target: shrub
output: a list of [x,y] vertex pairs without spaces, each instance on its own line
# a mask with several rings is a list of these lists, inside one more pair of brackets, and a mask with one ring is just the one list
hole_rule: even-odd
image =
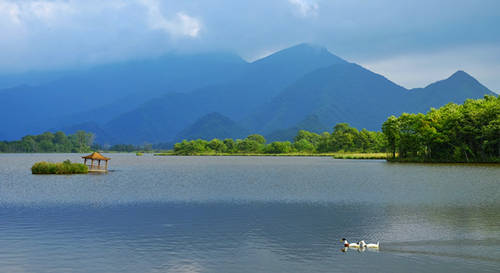
[[86,165],[79,163],[73,163],[69,160],[65,160],[64,162],[60,163],[42,162],[38,162],[34,164],[31,168],[33,174],[83,174],[88,173],[88,168]]

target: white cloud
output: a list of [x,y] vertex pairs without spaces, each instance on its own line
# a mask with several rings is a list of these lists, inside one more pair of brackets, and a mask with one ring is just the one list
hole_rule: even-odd
[[318,3],[313,0],[288,0],[288,2],[294,6],[302,17],[316,16],[318,12],[319,8],[319,7]]
[[37,21],[37,23],[41,23],[50,24],[62,16],[69,15],[75,11],[68,1],[16,1],[0,0],[0,15],[9,21],[13,24],[22,25],[29,21]]
[[422,53],[404,54],[383,59],[370,61],[354,60],[369,69],[377,73],[381,74],[398,83],[408,88],[424,87],[429,84],[439,80],[445,79],[458,70],[462,70],[470,74],[492,91],[499,92],[500,81],[498,78],[498,71],[500,71],[500,47],[496,46],[469,46],[432,52]]
[[157,0],[21,0],[0,0],[0,73],[24,71],[34,69],[54,69],[60,67],[86,65],[159,55],[177,46],[193,42],[193,38],[198,38],[202,29],[201,21],[191,15],[189,7],[175,2],[161,2]]
[[149,26],[153,29],[159,29],[176,36],[188,36],[193,38],[198,36],[201,28],[201,24],[199,20],[182,12],[177,12],[174,18],[166,18],[163,14],[161,9],[160,4],[157,0],[141,0],[141,3],[147,8],[148,12],[148,18]]

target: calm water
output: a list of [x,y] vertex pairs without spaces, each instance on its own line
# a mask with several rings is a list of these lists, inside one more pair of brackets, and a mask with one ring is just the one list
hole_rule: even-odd
[[[126,155],[111,155],[110,167],[113,171],[105,175],[43,176],[31,175],[29,168],[34,162],[44,160],[61,161],[67,158],[79,162],[79,154],[0,155],[0,272],[362,272],[500,272],[500,167],[496,165],[452,165],[390,164],[383,161],[355,161],[326,158],[252,157],[162,157]],[[381,242],[381,251],[341,251],[341,237],[356,241]]]

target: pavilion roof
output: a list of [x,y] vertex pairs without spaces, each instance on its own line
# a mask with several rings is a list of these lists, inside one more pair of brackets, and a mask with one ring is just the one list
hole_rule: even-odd
[[111,158],[104,157],[104,156],[97,152],[93,152],[92,154],[86,156],[82,156],[82,158],[88,159],[99,160],[110,160]]

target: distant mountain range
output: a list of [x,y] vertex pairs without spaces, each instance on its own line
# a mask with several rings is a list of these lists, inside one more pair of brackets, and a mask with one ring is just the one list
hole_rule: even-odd
[[[79,129],[95,133],[97,142],[103,144],[129,143],[134,144],[168,142],[196,138],[239,138],[248,133],[261,133],[273,140],[290,140],[300,128],[318,132],[329,130],[335,123],[346,122],[355,127],[378,130],[387,117],[405,112],[426,112],[431,107],[438,107],[450,102],[462,103],[466,98],[478,98],[494,93],[463,71],[458,71],[449,78],[432,84],[426,87],[408,90],[373,72],[335,56],[323,47],[306,44],[300,44],[250,63],[232,54],[218,53],[190,55],[170,55],[150,60],[127,62],[101,66],[76,72],[60,73],[60,77],[47,82],[43,81],[36,85],[22,85],[0,90],[0,96],[5,113],[0,131],[0,137],[9,140],[18,139],[24,135],[59,130],[71,133]],[[10,81],[3,76],[3,82],[18,82],[23,78],[18,76]]]

